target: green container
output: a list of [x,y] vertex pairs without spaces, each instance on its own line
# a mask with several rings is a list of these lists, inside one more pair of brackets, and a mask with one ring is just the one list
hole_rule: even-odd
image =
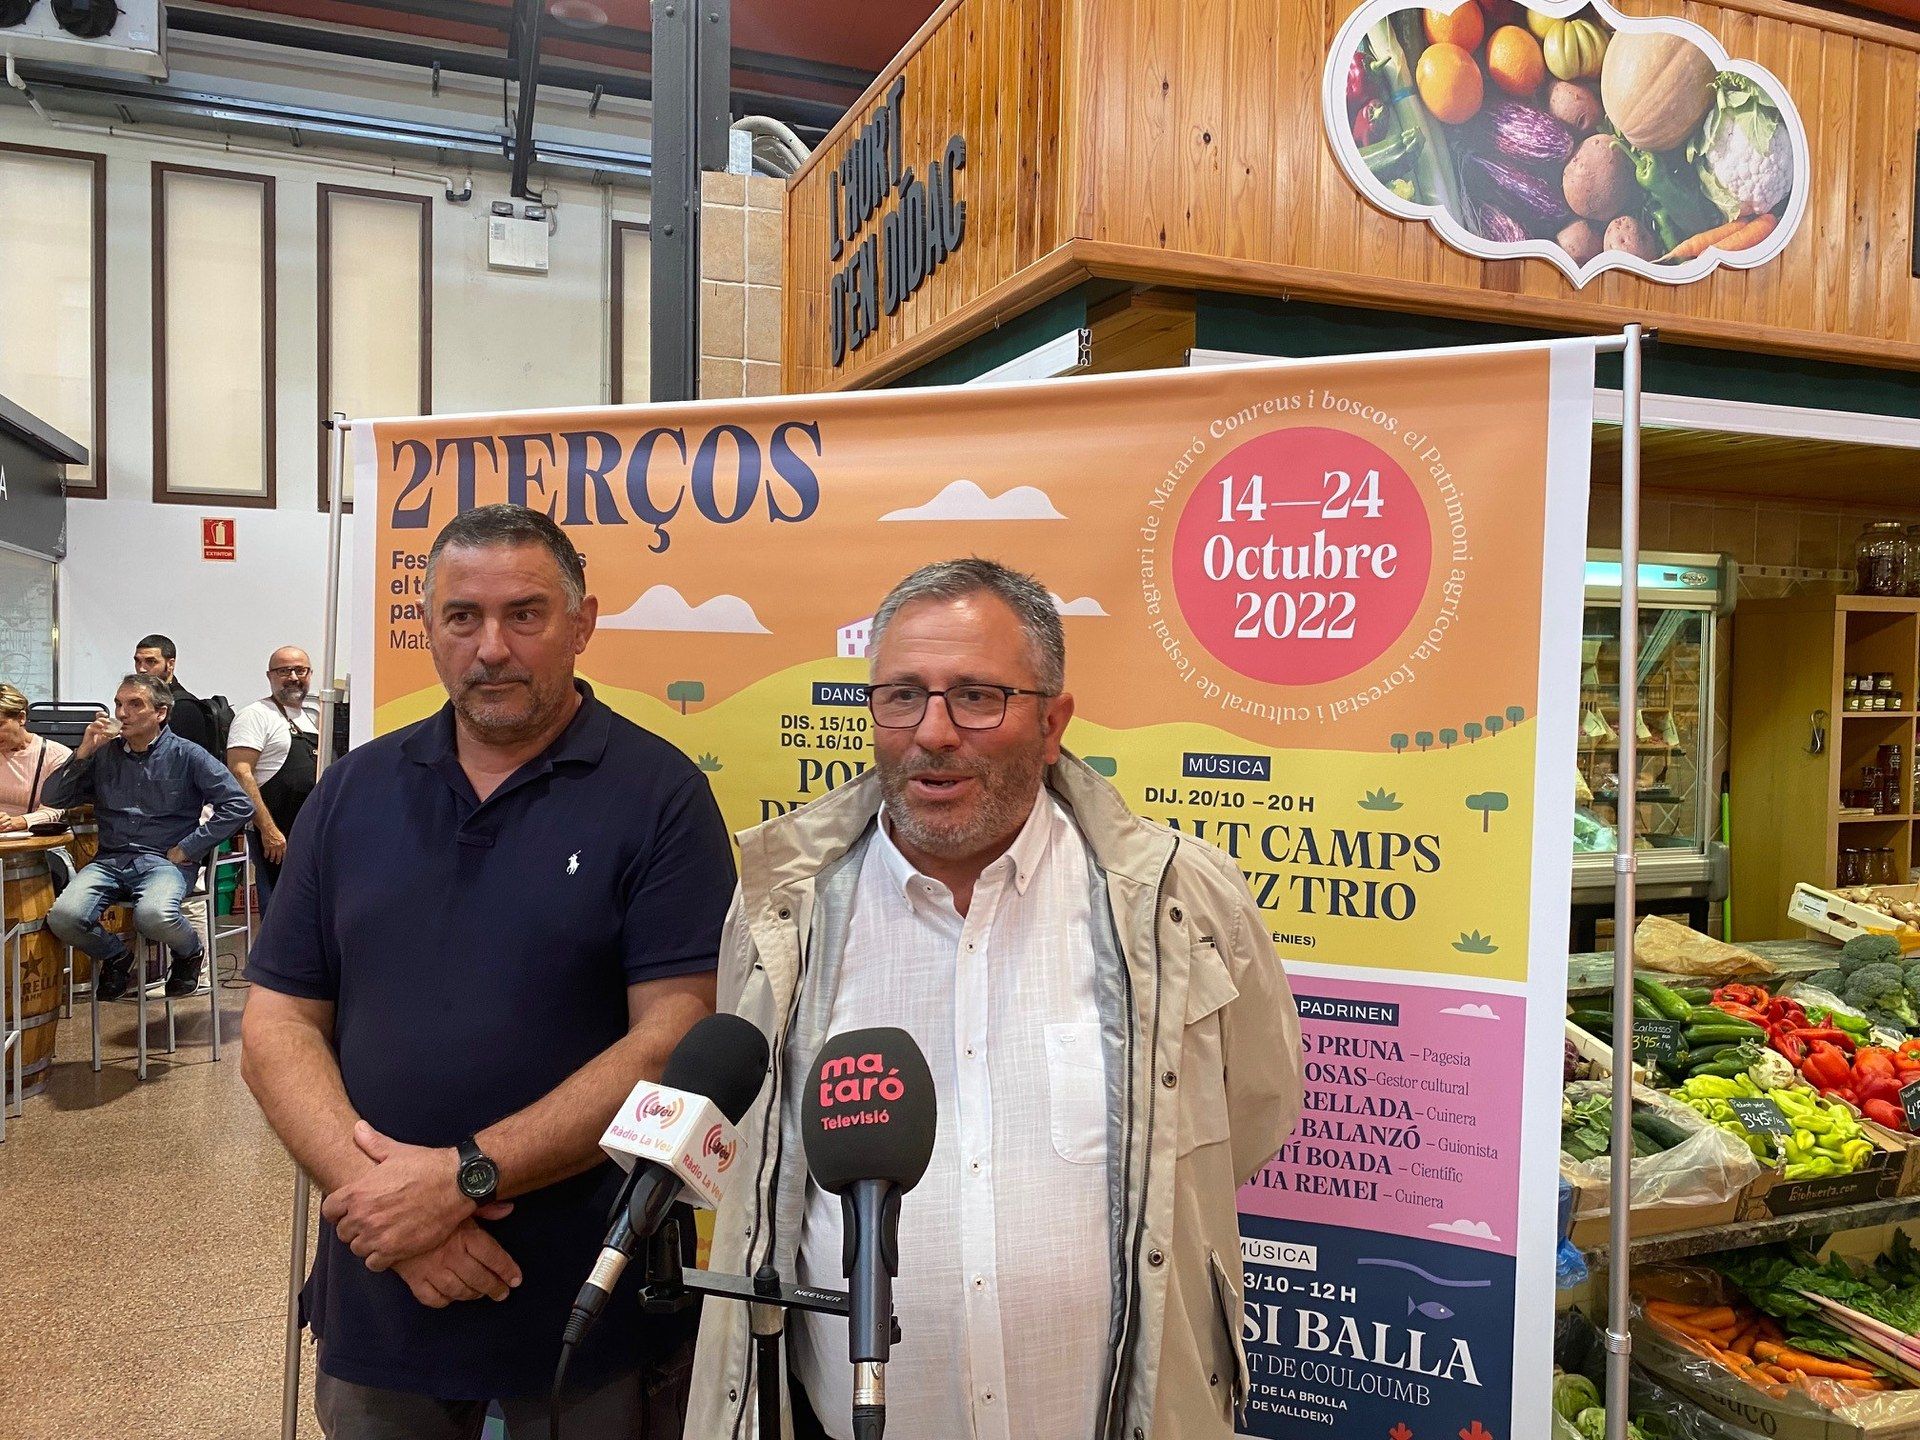
[[234,910],[236,893],[240,882],[240,871],[229,868],[219,872],[216,888],[215,902],[217,915],[230,916]]

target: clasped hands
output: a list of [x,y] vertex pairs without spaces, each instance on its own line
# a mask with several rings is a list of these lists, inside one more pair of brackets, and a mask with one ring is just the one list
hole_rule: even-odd
[[417,1301],[432,1308],[484,1297],[502,1301],[521,1280],[521,1270],[504,1249],[477,1221],[501,1219],[514,1208],[499,1201],[478,1207],[458,1190],[458,1155],[453,1149],[415,1146],[393,1140],[363,1120],[356,1123],[352,1137],[358,1149],[375,1163],[371,1170],[327,1196],[320,1211],[345,1244],[375,1272],[391,1269],[406,1282]]

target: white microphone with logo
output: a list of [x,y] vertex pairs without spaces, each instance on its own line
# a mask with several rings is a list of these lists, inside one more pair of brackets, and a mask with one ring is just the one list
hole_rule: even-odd
[[683,1198],[700,1207],[718,1208],[739,1146],[734,1127],[757,1097],[767,1075],[769,1048],[757,1026],[735,1015],[708,1016],[690,1029],[664,1065],[661,1081],[636,1084],[601,1137],[601,1149],[630,1172],[616,1204],[618,1212],[598,1258],[574,1304],[562,1342],[570,1348],[590,1330],[635,1251],[658,1230],[675,1202]]

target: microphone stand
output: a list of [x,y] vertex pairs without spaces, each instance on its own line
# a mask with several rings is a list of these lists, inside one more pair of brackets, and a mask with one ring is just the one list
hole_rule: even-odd
[[[793,1310],[850,1317],[851,1303],[848,1293],[784,1283],[770,1264],[763,1265],[752,1278],[683,1266],[677,1218],[671,1218],[653,1235],[644,1253],[638,1297],[644,1311],[663,1314],[688,1307],[698,1295],[737,1300],[750,1304],[759,1385],[757,1398],[759,1435],[775,1440],[782,1435],[782,1391],[781,1342],[784,1326],[780,1311]],[[900,1343],[900,1327],[897,1317],[891,1319],[892,1342]]]

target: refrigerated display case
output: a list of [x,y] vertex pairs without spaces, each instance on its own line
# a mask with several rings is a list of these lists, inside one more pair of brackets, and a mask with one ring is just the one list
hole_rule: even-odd
[[[1618,707],[1621,557],[1618,551],[1593,550],[1587,558],[1576,794],[1572,945],[1577,952],[1596,949],[1595,926],[1612,912],[1618,818],[1624,790],[1637,809],[1637,898],[1640,912],[1684,916],[1695,928],[1706,929],[1709,904],[1726,895],[1727,859],[1719,834],[1721,776],[1712,768],[1715,654],[1723,639],[1719,621],[1732,610],[1736,579],[1728,557],[1709,554],[1642,553],[1639,559],[1638,711],[1623,718]],[[1621,724],[1632,724],[1638,745],[1637,773],[1627,785],[1619,773]]]

